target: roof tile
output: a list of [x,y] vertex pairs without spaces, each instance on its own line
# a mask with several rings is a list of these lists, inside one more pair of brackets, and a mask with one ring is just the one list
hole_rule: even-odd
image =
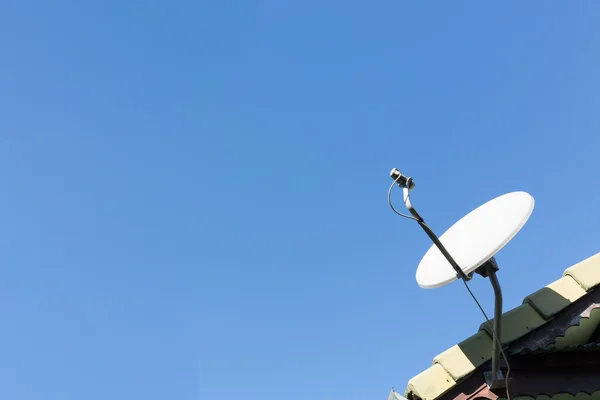
[[454,386],[456,382],[444,369],[440,364],[435,364],[418,375],[412,378],[408,383],[407,391],[412,394],[412,395],[424,400],[433,400],[440,396]]
[[[501,339],[503,343],[509,343],[521,337],[542,325],[546,322],[535,310],[530,304],[522,304],[522,305],[504,313],[502,316],[502,322]],[[485,322],[480,326],[480,330],[484,330],[491,336],[494,334],[490,326]],[[493,327],[493,318],[490,321]]]
[[479,331],[477,334],[472,336],[460,343],[445,351],[434,358],[434,362],[443,366],[453,379],[457,381],[473,371],[491,358],[492,350],[492,338],[486,331]]
[[565,270],[564,275],[573,277],[582,287],[586,292],[600,283],[600,253],[599,253]]
[[568,306],[575,301],[584,296],[586,292],[572,276],[565,276],[560,279],[535,292],[524,299],[524,303],[530,304],[543,318],[547,320]]

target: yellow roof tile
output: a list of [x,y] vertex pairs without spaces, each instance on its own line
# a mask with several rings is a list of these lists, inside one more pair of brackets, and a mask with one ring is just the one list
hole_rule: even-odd
[[455,385],[456,381],[446,372],[442,366],[438,364],[435,364],[410,380],[408,384],[408,392],[423,400],[433,400],[440,396]]
[[573,277],[582,287],[586,292],[600,283],[600,253],[599,253],[565,270],[564,275]]
[[491,358],[492,350],[492,338],[486,331],[480,331],[471,337],[447,350],[434,358],[434,363],[442,365],[447,372],[451,375],[454,380],[458,380],[467,375]]

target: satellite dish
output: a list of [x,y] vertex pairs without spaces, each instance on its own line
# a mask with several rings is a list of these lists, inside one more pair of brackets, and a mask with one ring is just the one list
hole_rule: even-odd
[[[520,230],[528,220],[534,208],[534,198],[525,192],[512,192],[496,198],[480,206],[458,221],[439,238],[428,226],[412,204],[409,193],[416,187],[413,179],[405,176],[395,168],[391,172],[391,176],[394,181],[388,192],[388,201],[392,209],[401,216],[416,221],[434,243],[417,266],[416,279],[419,286],[429,289],[443,286],[460,278],[466,283],[470,280],[473,272],[490,279],[495,294],[491,371],[483,372],[489,389],[495,389],[507,385],[499,365],[499,358],[502,351],[501,339],[502,293],[496,273],[499,269],[494,257]],[[392,189],[396,184],[402,188],[404,196],[404,202],[411,215],[402,214],[393,207],[390,198]]]
[[[457,222],[440,237],[440,241],[466,275],[471,274],[503,248],[520,230],[528,220],[534,208],[534,198],[524,191],[505,194],[489,201],[472,211]],[[434,243],[429,249],[417,267],[416,280],[420,287],[428,289],[441,287],[458,279],[457,272]]]

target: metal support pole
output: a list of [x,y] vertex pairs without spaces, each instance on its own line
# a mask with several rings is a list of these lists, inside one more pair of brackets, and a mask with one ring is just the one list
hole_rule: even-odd
[[495,296],[494,317],[494,332],[492,358],[492,382],[496,382],[499,378],[498,376],[501,347],[501,328],[502,306],[503,299],[502,295],[502,291],[495,271],[488,275],[493,288]]
[[495,297],[494,310],[493,336],[492,351],[492,370],[484,373],[487,385],[490,389],[494,389],[504,387],[505,381],[502,372],[499,367],[502,346],[501,339],[501,325],[503,298],[501,288],[496,273],[499,269],[494,256],[492,258],[479,267],[475,272],[485,278],[489,278],[491,284],[493,288]]

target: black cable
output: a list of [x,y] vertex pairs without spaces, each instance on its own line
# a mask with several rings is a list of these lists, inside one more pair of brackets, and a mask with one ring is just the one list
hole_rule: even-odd
[[388,191],[388,203],[394,212],[402,217],[409,219],[414,220],[418,222],[418,220],[412,216],[407,215],[400,212],[395,209],[391,201],[391,194],[392,190],[397,183],[397,181],[403,176],[399,175],[394,182],[393,182]]
[[[505,379],[505,385],[507,400],[511,400],[509,392],[508,382],[510,373],[510,365],[507,357],[502,346],[501,339],[496,333],[491,322],[483,308],[470,288],[466,280],[462,280],[469,293],[475,302],[485,318],[489,326],[492,331],[494,340],[496,340],[502,355],[507,367],[507,371]],[[495,379],[495,377],[492,378]]]

